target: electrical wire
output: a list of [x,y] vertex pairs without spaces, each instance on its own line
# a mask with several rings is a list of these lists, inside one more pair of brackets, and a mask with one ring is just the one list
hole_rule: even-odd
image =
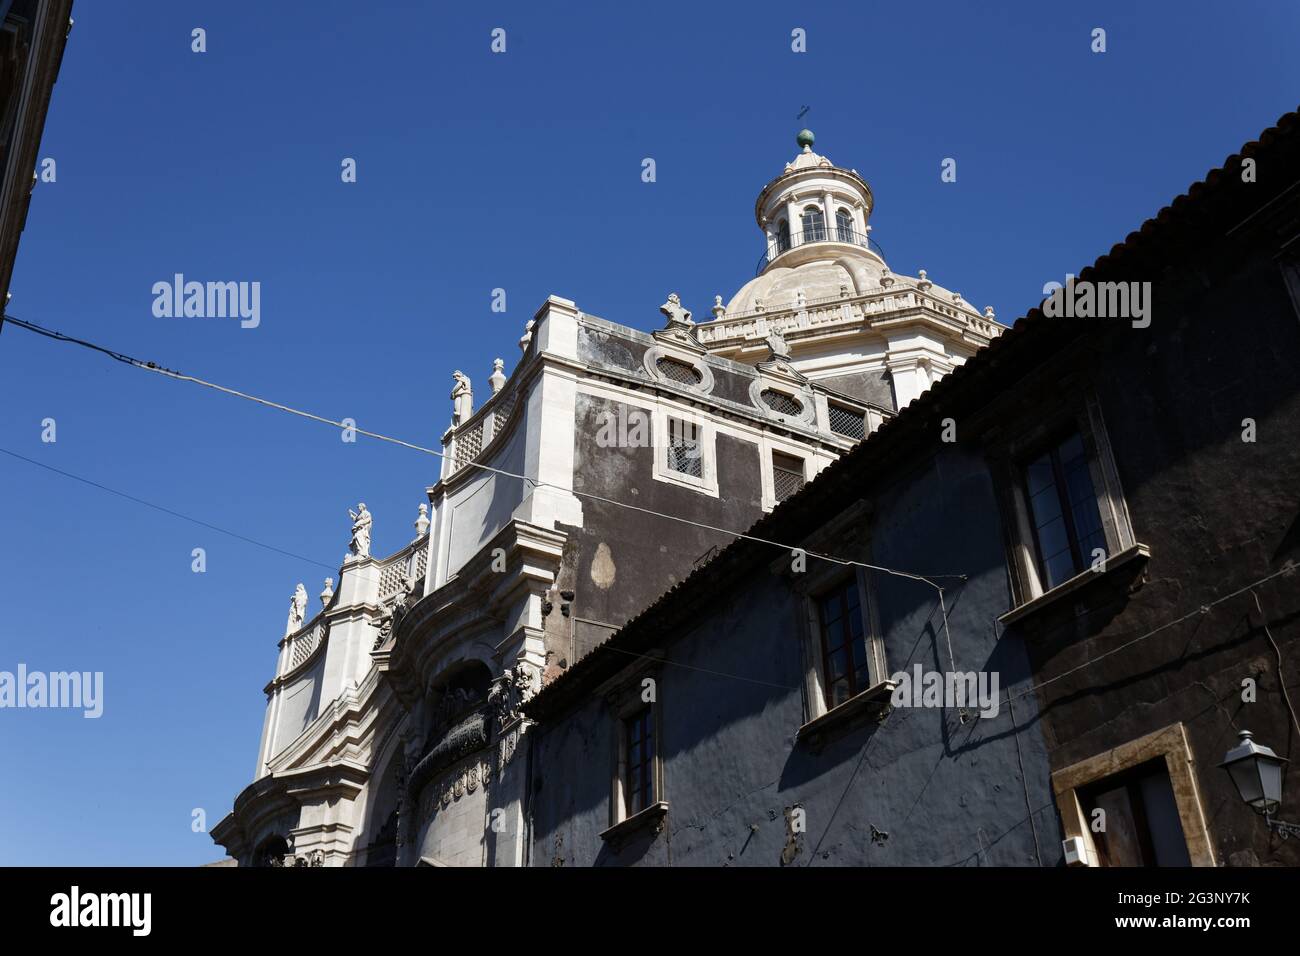
[[[267,407],[318,422],[444,459],[456,459],[453,455],[387,435],[369,430],[266,399],[174,370],[150,361],[137,359],[118,351],[23,320],[7,314],[4,318],[18,327],[55,340],[91,349],[130,366],[208,388]],[[964,574],[943,574],[923,575],[828,555],[749,534],[650,509],[589,492],[580,491],[475,462],[456,461],[457,463],[502,476],[525,481],[535,488],[545,488],[652,516],[672,520],[712,532],[750,541],[844,566],[853,566],[923,582],[942,592],[943,587],[930,578],[955,578],[967,580]]]
[[1166,622],[1135,638],[1092,658],[1086,660],[1064,672],[1046,680],[1030,686],[1020,693],[1013,696],[1009,694],[1000,702],[1007,703],[1014,699],[1018,699],[1065,678],[1087,667],[1148,639],[1158,633],[1198,615],[1206,613],[1212,608],[1273,579],[1297,570],[1294,562],[1289,561],[1284,567],[1197,608],[1175,619]]
[[[507,477],[523,480],[537,487],[544,487],[639,512],[685,523],[701,528],[812,557],[843,566],[854,566],[924,582],[938,591],[951,664],[955,670],[943,587],[930,578],[957,578],[966,581],[967,575],[921,575],[811,551],[767,539],[648,509],[587,492],[582,492],[470,461],[471,466]],[[129,365],[209,388],[308,419],[341,428],[352,428],[358,433],[442,458],[454,456],[379,433],[372,432],[178,372],[153,363],[135,359],[120,352],[19,319],[5,314],[4,319],[19,327],[53,339],[86,347]],[[1028,687],[1020,693],[1003,697],[1003,704],[1022,698],[1143,641],[1162,631],[1295,569],[1294,561],[1284,567],[1103,653],[1088,659],[1062,673]],[[4,453],[155,509],[281,554],[333,569],[330,565],[297,555],[72,474],[1,448]],[[753,679],[717,672],[721,675],[748,681]]]
[[336,566],[327,564],[302,555],[291,552],[158,504],[22,455],[7,449],[0,447],[2,453],[70,479],[98,489],[149,508],[192,523],[275,553],[332,570],[337,570]]
[[1260,614],[1263,629],[1274,652],[1277,663],[1279,683],[1283,697],[1292,720],[1293,725],[1300,733],[1300,721],[1293,706],[1285,683],[1284,664],[1280,648],[1273,636],[1268,626],[1267,617],[1263,610],[1258,594],[1252,588],[1251,593],[1256,607]]

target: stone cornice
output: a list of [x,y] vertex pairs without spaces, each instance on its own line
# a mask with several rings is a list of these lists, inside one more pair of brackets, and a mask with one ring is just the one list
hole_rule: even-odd
[[321,713],[285,748],[271,759],[268,765],[272,773],[276,774],[338,759],[351,759],[349,755],[359,757],[367,751],[372,743],[377,723],[391,711],[394,699],[386,686],[380,681],[378,671],[372,667],[360,685],[336,700],[322,706]]
[[[937,296],[912,287],[890,288],[834,299],[814,300],[801,307],[786,307],[778,310],[745,313],[702,324],[696,332],[700,339],[712,352],[761,341],[770,329],[780,326],[789,344],[847,327],[878,328],[906,317],[927,322],[978,345],[986,344],[1005,331],[1005,327],[967,307],[941,301]],[[884,308],[869,308],[876,303],[888,303]],[[843,317],[844,305],[849,307],[849,317]]]
[[261,830],[280,816],[297,810],[308,800],[325,802],[339,798],[353,799],[360,794],[369,778],[369,771],[363,764],[349,760],[333,760],[323,764],[271,774],[255,781],[243,790],[236,799],[232,811],[211,830],[213,841],[223,846],[236,858],[242,856],[259,836]]
[[754,210],[755,219],[762,229],[764,210],[772,196],[788,186],[801,180],[824,178],[842,181],[850,186],[855,192],[860,191],[865,197],[867,215],[874,210],[874,196],[869,186],[861,175],[852,170],[832,165],[827,166],[808,166],[797,168],[789,168],[765,185],[756,198]]

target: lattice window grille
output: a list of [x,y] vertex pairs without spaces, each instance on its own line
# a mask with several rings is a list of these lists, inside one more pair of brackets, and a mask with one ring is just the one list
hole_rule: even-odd
[[668,418],[669,436],[667,451],[668,468],[673,471],[696,478],[703,478],[702,446],[699,437],[699,425],[674,418]]
[[762,391],[760,398],[774,411],[787,416],[799,416],[802,412],[802,405],[793,397],[785,393],[770,389]]
[[698,386],[703,380],[700,372],[693,366],[684,362],[668,358],[661,358],[656,361],[656,366],[661,375],[668,380],[689,386]]
[[832,432],[854,439],[861,439],[865,437],[866,430],[865,421],[865,413],[831,403],[828,407],[830,428]]
[[494,435],[501,433],[512,418],[518,406],[518,391],[516,390],[505,400],[503,405],[494,411]]
[[785,500],[798,492],[805,485],[805,480],[802,461],[796,457],[774,452],[772,461],[773,467],[773,487],[775,499],[779,502]]
[[456,436],[456,458],[457,464],[462,466],[474,462],[482,451],[482,435],[483,423],[479,422],[471,429]]
[[323,623],[318,623],[308,634],[298,637],[294,642],[291,658],[291,669],[299,666],[309,658],[316,648],[321,637],[324,627]]

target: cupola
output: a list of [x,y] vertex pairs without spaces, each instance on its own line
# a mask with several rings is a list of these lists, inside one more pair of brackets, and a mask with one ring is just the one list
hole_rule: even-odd
[[871,239],[870,218],[874,203],[870,187],[855,170],[838,167],[828,158],[813,151],[816,136],[806,128],[795,136],[801,150],[779,175],[762,189],[755,204],[755,218],[764,235],[764,246],[756,270],[756,278],[734,297],[726,312],[745,312],[757,307],[778,308],[802,295],[806,300],[837,294],[846,284],[859,293],[876,284],[886,265],[879,249]]

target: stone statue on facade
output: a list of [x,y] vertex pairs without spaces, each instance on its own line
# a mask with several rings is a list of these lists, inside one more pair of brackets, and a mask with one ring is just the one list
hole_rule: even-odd
[[304,585],[299,582],[291,599],[291,604],[286,631],[286,635],[297,632],[303,625],[305,618],[305,611],[308,599]]
[[538,692],[538,676],[534,667],[523,661],[519,661],[514,669],[506,669],[502,675],[494,680],[488,693],[488,703],[494,706],[499,725],[502,729],[519,718],[523,706]]
[[788,361],[790,357],[790,350],[788,345],[783,336],[779,331],[774,330],[767,335],[765,341],[771,353],[771,360],[776,361]]
[[384,617],[379,623],[371,622],[372,626],[377,627],[378,631],[374,642],[372,646],[372,651],[376,651],[385,644],[391,634],[394,623],[394,619],[392,615]]
[[351,555],[358,558],[365,558],[370,556],[371,534],[373,520],[364,503],[360,503],[356,512],[349,509],[349,514],[352,519],[352,534],[349,549]]
[[668,318],[668,328],[693,326],[692,315],[690,311],[682,307],[678,293],[671,293],[665,303],[660,306],[660,311]]
[[467,421],[473,415],[473,408],[472,387],[470,379],[457,369],[453,374],[454,384],[451,394],[454,409],[453,424],[460,425]]
[[704,350],[696,338],[695,327],[690,310],[683,307],[677,293],[671,293],[664,304],[659,307],[661,312],[668,319],[665,327],[652,333],[656,340],[684,347],[701,354]]

